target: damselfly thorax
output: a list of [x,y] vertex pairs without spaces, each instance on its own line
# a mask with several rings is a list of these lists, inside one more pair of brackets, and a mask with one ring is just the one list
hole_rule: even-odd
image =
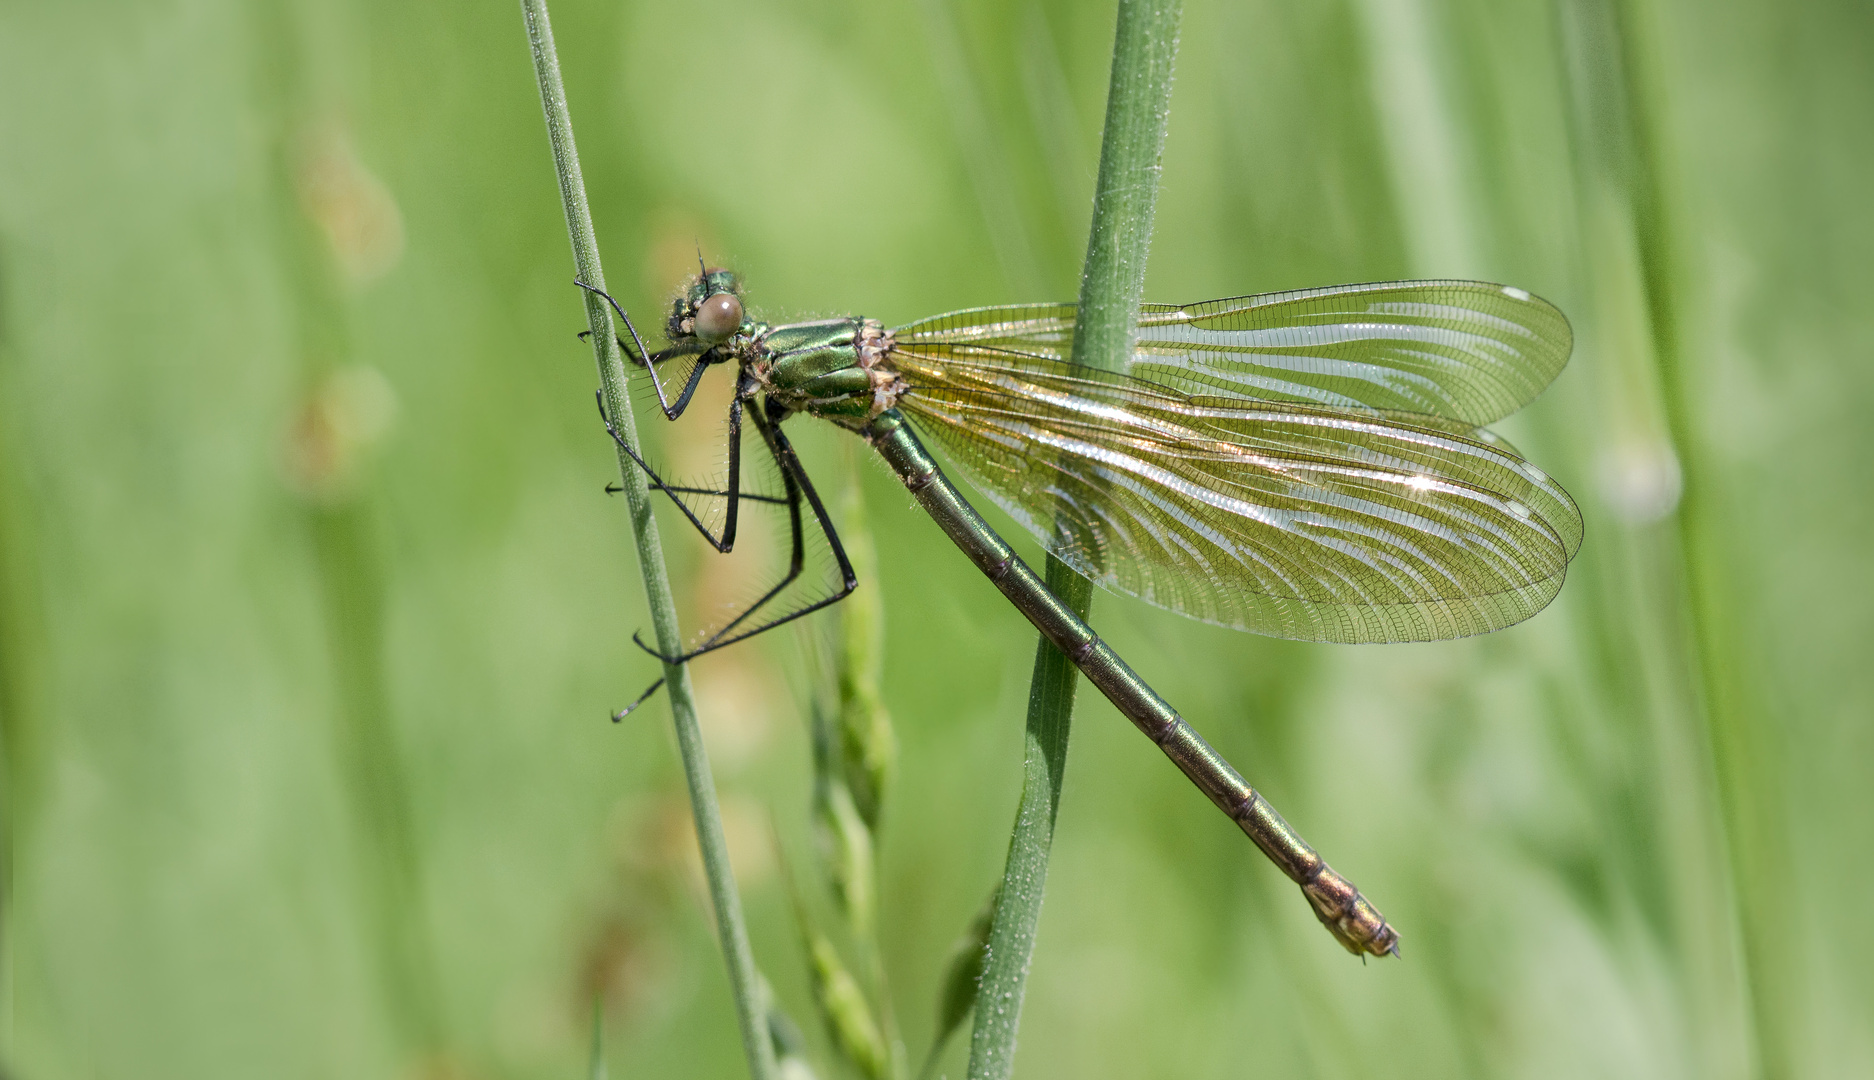
[[734,351],[751,381],[746,393],[763,395],[786,413],[805,413],[858,431],[898,404],[909,386],[893,364],[894,339],[877,320],[858,318],[843,318],[773,326],[758,325],[745,344]]

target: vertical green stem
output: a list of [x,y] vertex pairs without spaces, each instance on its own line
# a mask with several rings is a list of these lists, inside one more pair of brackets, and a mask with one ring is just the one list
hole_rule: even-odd
[[[1120,0],[1099,172],[1072,351],[1074,362],[1123,372],[1133,345],[1155,207],[1181,9],[1181,0]],[[970,1080],[1002,1080],[1012,1073],[1020,1011],[1033,949],[1061,791],[1078,671],[1064,655],[1043,639],[1038,645],[1028,709],[1023,788],[976,1003],[969,1070]],[[1046,568],[1047,586],[1083,618],[1089,613],[1092,584],[1050,555]]]
[[1714,476],[1696,420],[1694,384],[1682,349],[1677,239],[1669,211],[1668,168],[1660,131],[1664,118],[1650,71],[1659,53],[1651,6],[1638,0],[1613,0],[1620,31],[1622,88],[1631,104],[1629,194],[1666,421],[1681,469],[1682,491],[1674,522],[1687,590],[1689,631],[1711,754],[1717,775],[1740,932],[1758,1076],[1773,1080],[1795,1075],[1794,1042],[1783,1013],[1803,990],[1787,964],[1796,947],[1787,928],[1793,924],[1783,896],[1796,875],[1788,855],[1788,827],[1783,817],[1780,743],[1766,692],[1757,681],[1742,625],[1734,559]]
[[395,736],[384,667],[384,592],[381,561],[369,540],[369,507],[358,500],[351,499],[309,508],[320,580],[323,587],[336,693],[339,756],[356,814],[368,902],[392,1010],[409,1050],[426,1055],[436,1054],[444,1044],[437,973],[424,912],[420,846],[411,819],[411,801],[404,759]]
[[[4,996],[9,1006],[15,998],[15,931],[12,924],[16,862],[30,838],[40,784],[40,737],[44,720],[42,689],[46,669],[43,651],[46,632],[37,583],[37,528],[24,487],[20,482],[18,427],[9,427],[0,437],[0,979],[8,979]],[[0,321],[0,414],[12,425],[21,414],[14,394],[19,364],[5,337],[6,325]],[[0,1030],[12,1046],[11,1022]]]
[[592,1028],[589,1046],[588,1073],[589,1080],[608,1080],[603,1049],[604,1003],[603,993],[594,995],[592,1014]]
[[1135,339],[1161,168],[1160,159],[1166,131],[1181,7],[1181,0],[1121,0],[1093,213],[1079,297],[1072,354],[1074,362],[1115,371],[1126,371]]
[[[689,790],[697,835],[751,1075],[759,1080],[775,1076],[775,1058],[767,1033],[759,981],[728,856],[720,812],[698,722],[687,667],[665,665],[666,688]],[[605,286],[545,0],[521,0],[579,280],[601,290]],[[682,651],[677,616],[644,475],[621,449],[618,455],[621,482],[635,538],[639,564],[658,647],[667,656]],[[610,312],[602,300],[588,292],[584,296],[606,409],[624,439],[635,443],[638,438],[627,392],[627,375]]]

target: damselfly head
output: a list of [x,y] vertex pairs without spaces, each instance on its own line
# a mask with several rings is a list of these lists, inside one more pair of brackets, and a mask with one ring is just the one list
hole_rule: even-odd
[[740,279],[731,271],[719,268],[705,268],[691,280],[674,302],[668,330],[672,341],[693,337],[711,346],[725,343],[742,328],[746,315],[740,296]]

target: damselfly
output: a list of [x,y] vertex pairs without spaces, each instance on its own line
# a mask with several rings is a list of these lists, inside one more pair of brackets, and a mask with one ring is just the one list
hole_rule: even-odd
[[[1484,427],[1534,399],[1566,364],[1573,338],[1563,315],[1520,288],[1457,280],[1374,283],[1141,308],[1127,374],[1070,363],[1075,305],[1043,304],[963,310],[892,329],[856,316],[771,326],[750,316],[733,272],[704,268],[673,301],[665,350],[648,354],[625,312],[613,302],[633,341],[619,344],[647,372],[665,416],[678,419],[710,366],[733,364],[737,382],[728,413],[727,482],[721,489],[669,485],[606,419],[613,438],[719,552],[733,548],[743,500],[785,504],[793,540],[784,580],[681,656],[658,656],[673,664],[745,639],[840,600],[858,584],[830,518],[781,425],[797,413],[828,420],[866,439],[949,537],[1041,631],[1302,889],[1321,921],[1352,953],[1394,954],[1398,934],[1346,879],[1332,870],[1215,750],[1044,584],[952,485],[918,436],[932,437],[974,486],[1037,536],[1050,552],[1096,583],[1208,623],[1321,643],[1430,641],[1486,633],[1529,618],[1554,598],[1583,535],[1580,514],[1565,490]],[[800,604],[774,603],[803,573],[803,502],[838,563],[839,583]],[[780,496],[742,491],[742,424],[751,421],[781,477]],[[719,530],[692,509],[695,498],[722,500]],[[689,367],[667,389],[659,370],[686,359]]]

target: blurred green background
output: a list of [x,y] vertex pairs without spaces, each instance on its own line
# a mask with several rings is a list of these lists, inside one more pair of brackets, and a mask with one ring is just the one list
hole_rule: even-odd
[[[582,1074],[596,989],[613,1076],[741,1076],[725,975],[699,891],[681,778],[662,700],[617,728],[604,719],[655,675],[628,635],[648,622],[591,390],[595,381],[520,16],[513,4],[78,2],[0,6],[0,709],[5,735],[4,1069],[13,1077],[567,1077]],[[1094,623],[1402,928],[1404,959],[1361,966],[1322,933],[1296,892],[1098,696],[1084,692],[1017,1065],[1023,1077],[1805,1077],[1874,1075],[1874,851],[1873,506],[1874,296],[1874,11],[1861,1],[1399,0],[1193,2],[1187,8],[1147,297],[1164,301],[1397,276],[1477,277],[1520,284],[1557,302],[1577,328],[1577,356],[1548,395],[1502,428],[1579,498],[1590,531],[1570,581],[1552,610],[1489,639],[1399,648],[1310,646],[1241,636],[1102,594]],[[774,317],[861,312],[894,323],[968,305],[1074,296],[1098,147],[1114,9],[1061,1],[631,5],[561,1],[554,22],[610,283],[648,321],[700,244],[747,276],[754,306]],[[999,873],[1016,792],[1032,631],[869,462],[860,469],[880,557],[889,705],[902,749],[881,858],[885,951],[913,1060],[925,1049],[943,955]],[[803,867],[808,770],[797,640],[779,633],[695,669],[758,960],[821,1047],[769,821]],[[761,570],[721,568],[664,519],[686,624],[704,624]],[[721,424],[713,404],[672,428],[640,418],[665,457],[703,469]],[[798,425],[810,467],[840,487],[840,437]]]

